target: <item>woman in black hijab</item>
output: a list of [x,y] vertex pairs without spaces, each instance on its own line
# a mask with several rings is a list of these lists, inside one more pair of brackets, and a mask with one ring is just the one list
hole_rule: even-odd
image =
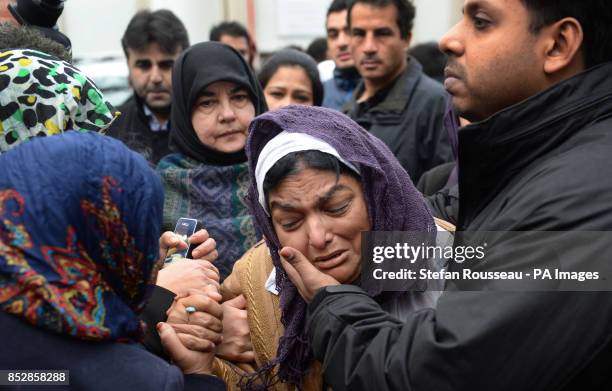
[[222,279],[231,272],[232,264],[260,238],[244,201],[249,181],[244,147],[246,142],[248,126],[253,118],[267,110],[265,100],[259,84],[241,55],[229,46],[215,42],[207,42],[194,45],[181,54],[175,63],[172,76],[173,86],[173,100],[171,118],[171,142],[176,152],[162,159],[157,168],[163,180],[166,195],[164,207],[164,230],[173,230],[179,217],[195,218],[208,230],[210,237],[215,239],[219,257],[215,262]]

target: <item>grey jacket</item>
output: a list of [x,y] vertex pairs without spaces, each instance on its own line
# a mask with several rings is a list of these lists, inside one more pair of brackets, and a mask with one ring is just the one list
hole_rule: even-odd
[[371,133],[385,142],[409,174],[415,184],[425,171],[453,159],[447,133],[443,124],[448,96],[441,84],[423,74],[421,65],[415,58],[410,58],[407,68],[401,76],[387,88],[364,102],[357,103],[357,99],[364,91],[363,81],[358,85],[351,101],[342,110]]

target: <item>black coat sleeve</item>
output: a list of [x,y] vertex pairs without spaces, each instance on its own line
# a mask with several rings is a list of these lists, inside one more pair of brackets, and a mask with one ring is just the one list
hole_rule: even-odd
[[458,185],[455,185],[449,188],[444,188],[425,198],[428,206],[434,217],[436,217],[449,222],[457,226],[459,210],[459,192]]
[[156,328],[157,323],[167,321],[166,312],[171,306],[175,296],[174,293],[159,286],[155,285],[151,297],[140,315],[140,319],[145,322],[146,326],[145,338],[143,342],[146,348],[151,352],[162,358],[169,359],[164,351],[158,334]]
[[450,175],[455,167],[455,162],[451,162],[447,163],[444,163],[429,170],[422,175],[415,187],[425,196],[430,196],[443,189],[447,183]]
[[[422,170],[411,179],[417,184],[422,174],[433,168],[445,163],[454,161],[454,159],[447,130],[444,123],[447,95],[443,94],[430,96],[429,99],[421,101],[411,109],[417,117],[417,128],[419,132],[418,143],[419,144],[415,151],[418,155],[419,159],[419,167]],[[428,78],[427,83],[433,83],[438,86],[436,83]]]
[[307,330],[315,356],[322,364],[325,381],[335,390],[437,390],[539,390],[560,389],[610,342],[612,319],[612,300],[610,292],[446,292],[440,298],[437,309],[425,309],[415,313],[405,322],[401,322],[382,310],[376,302],[355,286],[328,287],[319,292],[309,307]]

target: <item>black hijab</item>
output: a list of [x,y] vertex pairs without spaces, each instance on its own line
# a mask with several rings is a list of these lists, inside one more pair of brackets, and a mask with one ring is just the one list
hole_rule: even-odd
[[233,153],[224,153],[204,145],[199,140],[191,122],[193,106],[203,90],[211,84],[220,81],[232,82],[243,87],[249,94],[254,107],[256,116],[268,110],[264,96],[258,81],[241,55],[230,46],[216,42],[204,42],[193,45],[182,53],[177,59],[174,65],[172,75],[172,85],[173,99],[171,113],[171,144],[180,152],[203,163],[217,165],[228,165],[246,162],[246,155],[244,149]]

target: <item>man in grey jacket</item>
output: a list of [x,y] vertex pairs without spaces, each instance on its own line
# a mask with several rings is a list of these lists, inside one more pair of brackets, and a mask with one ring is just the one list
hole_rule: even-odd
[[342,109],[355,121],[386,143],[415,183],[425,171],[452,159],[447,133],[443,126],[443,120],[446,107],[447,95],[441,85],[424,74],[421,66],[415,58],[408,58],[406,53],[410,45],[415,8],[409,0],[356,0],[348,6],[348,20],[354,63],[363,80],[356,88],[351,101]]
[[[559,0],[552,3],[534,0],[464,0],[464,17],[441,41],[440,46],[449,56],[444,87],[452,94],[455,111],[474,123],[459,132],[460,194],[458,236],[482,237],[487,231],[510,231],[572,240],[588,231],[590,240],[578,246],[567,240],[553,240],[546,246],[506,239],[494,243],[498,256],[488,255],[479,266],[481,272],[534,269],[559,258],[560,266],[589,271],[601,278],[595,290],[590,282],[575,283],[576,290],[592,290],[588,292],[554,291],[568,282],[559,280],[527,290],[499,291],[500,282],[486,279],[459,292],[460,284],[449,282],[435,309],[420,310],[402,323],[388,314],[359,287],[340,285],[298,255],[282,263],[302,296],[310,302],[307,328],[314,355],[322,364],[325,381],[335,390],[565,390],[612,390],[612,287],[609,266],[612,224],[612,164],[612,80],[612,11],[607,0]],[[453,261],[447,271],[461,270]]]

